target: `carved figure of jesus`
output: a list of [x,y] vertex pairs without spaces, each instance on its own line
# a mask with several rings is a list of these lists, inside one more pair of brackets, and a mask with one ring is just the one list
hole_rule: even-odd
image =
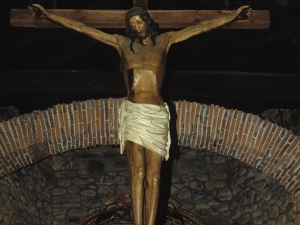
[[163,158],[168,158],[168,153],[170,144],[169,131],[169,112],[166,105],[163,101],[160,93],[165,71],[167,55],[172,44],[183,41],[193,36],[213,30],[239,19],[248,19],[251,15],[251,8],[247,6],[240,7],[237,11],[225,17],[203,22],[197,25],[193,26],[177,31],[169,32],[158,35],[157,31],[158,27],[146,10],[136,7],[129,10],[125,19],[127,37],[116,34],[109,34],[87,26],[85,24],[55,15],[48,12],[41,6],[37,4],[33,4],[33,6],[29,8],[34,17],[40,16],[48,19],[63,26],[84,34],[113,47],[117,50],[121,59],[121,65],[125,81],[127,92],[127,97],[121,108],[119,115],[120,127],[120,135],[121,152],[125,146],[131,174],[130,194],[132,203],[134,225],[154,225],[159,198],[160,172]]

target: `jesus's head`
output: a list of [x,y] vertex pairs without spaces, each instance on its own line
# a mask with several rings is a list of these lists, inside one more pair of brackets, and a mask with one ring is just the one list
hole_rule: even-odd
[[130,48],[133,53],[134,53],[133,47],[132,46],[136,39],[138,39],[139,40],[141,44],[143,44],[142,40],[147,38],[150,34],[151,41],[154,46],[155,46],[156,42],[155,38],[157,37],[158,31],[158,24],[153,21],[155,20],[152,19],[147,11],[139,7],[135,7],[131,9],[130,9],[127,14],[125,19],[126,23],[126,32],[127,36],[131,39]]

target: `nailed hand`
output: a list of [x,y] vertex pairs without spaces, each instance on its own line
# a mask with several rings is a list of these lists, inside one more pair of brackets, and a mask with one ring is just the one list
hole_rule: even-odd
[[29,9],[33,17],[39,18],[40,17],[43,15],[44,15],[45,10],[41,5],[37,4],[32,4],[32,6],[28,6]]
[[249,6],[243,6],[238,9],[238,14],[239,12],[237,19],[242,20],[246,20],[250,18],[251,18],[252,14],[252,8]]

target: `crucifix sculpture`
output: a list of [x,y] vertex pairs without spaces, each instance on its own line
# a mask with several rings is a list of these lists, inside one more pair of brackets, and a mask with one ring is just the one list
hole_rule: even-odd
[[[236,11],[223,11],[221,17],[205,21],[200,23],[193,21],[196,25],[191,26],[181,23],[181,27],[187,27],[178,31],[168,32],[158,35],[158,24],[151,18],[149,13],[145,9],[138,7],[134,7],[127,12],[125,17],[127,37],[116,34],[108,34],[77,21],[62,17],[45,10],[42,6],[35,4],[30,7],[32,15],[36,18],[44,18],[62,26],[72,29],[113,47],[117,50],[121,59],[121,68],[123,73],[127,91],[127,96],[119,111],[119,122],[120,126],[119,133],[121,153],[126,149],[131,175],[131,180],[130,191],[132,203],[134,225],[140,225],[144,224],[151,225],[155,224],[156,213],[159,199],[160,172],[163,159],[168,159],[169,155],[170,138],[169,125],[169,109],[162,99],[160,92],[164,76],[167,56],[170,48],[173,44],[183,41],[193,36],[213,30],[222,27],[238,20],[246,20],[250,18],[252,10],[249,6],[242,6]],[[34,26],[41,21],[32,19]],[[160,12],[153,12],[153,14],[158,16],[163,14]],[[146,8],[147,4],[142,0],[143,7]],[[189,14],[184,14],[188,17]],[[18,18],[23,17],[19,15]]]

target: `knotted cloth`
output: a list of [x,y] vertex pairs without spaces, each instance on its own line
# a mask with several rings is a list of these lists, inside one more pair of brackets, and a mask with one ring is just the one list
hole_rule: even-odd
[[169,150],[171,141],[170,136],[169,122],[170,118],[169,109],[166,103],[164,103],[164,106],[153,105],[151,104],[133,103],[127,100],[125,100],[122,104],[119,110],[119,129],[120,151],[121,155],[124,152],[126,140],[131,141],[140,145],[151,151],[157,153],[167,160],[168,160],[169,156]]

